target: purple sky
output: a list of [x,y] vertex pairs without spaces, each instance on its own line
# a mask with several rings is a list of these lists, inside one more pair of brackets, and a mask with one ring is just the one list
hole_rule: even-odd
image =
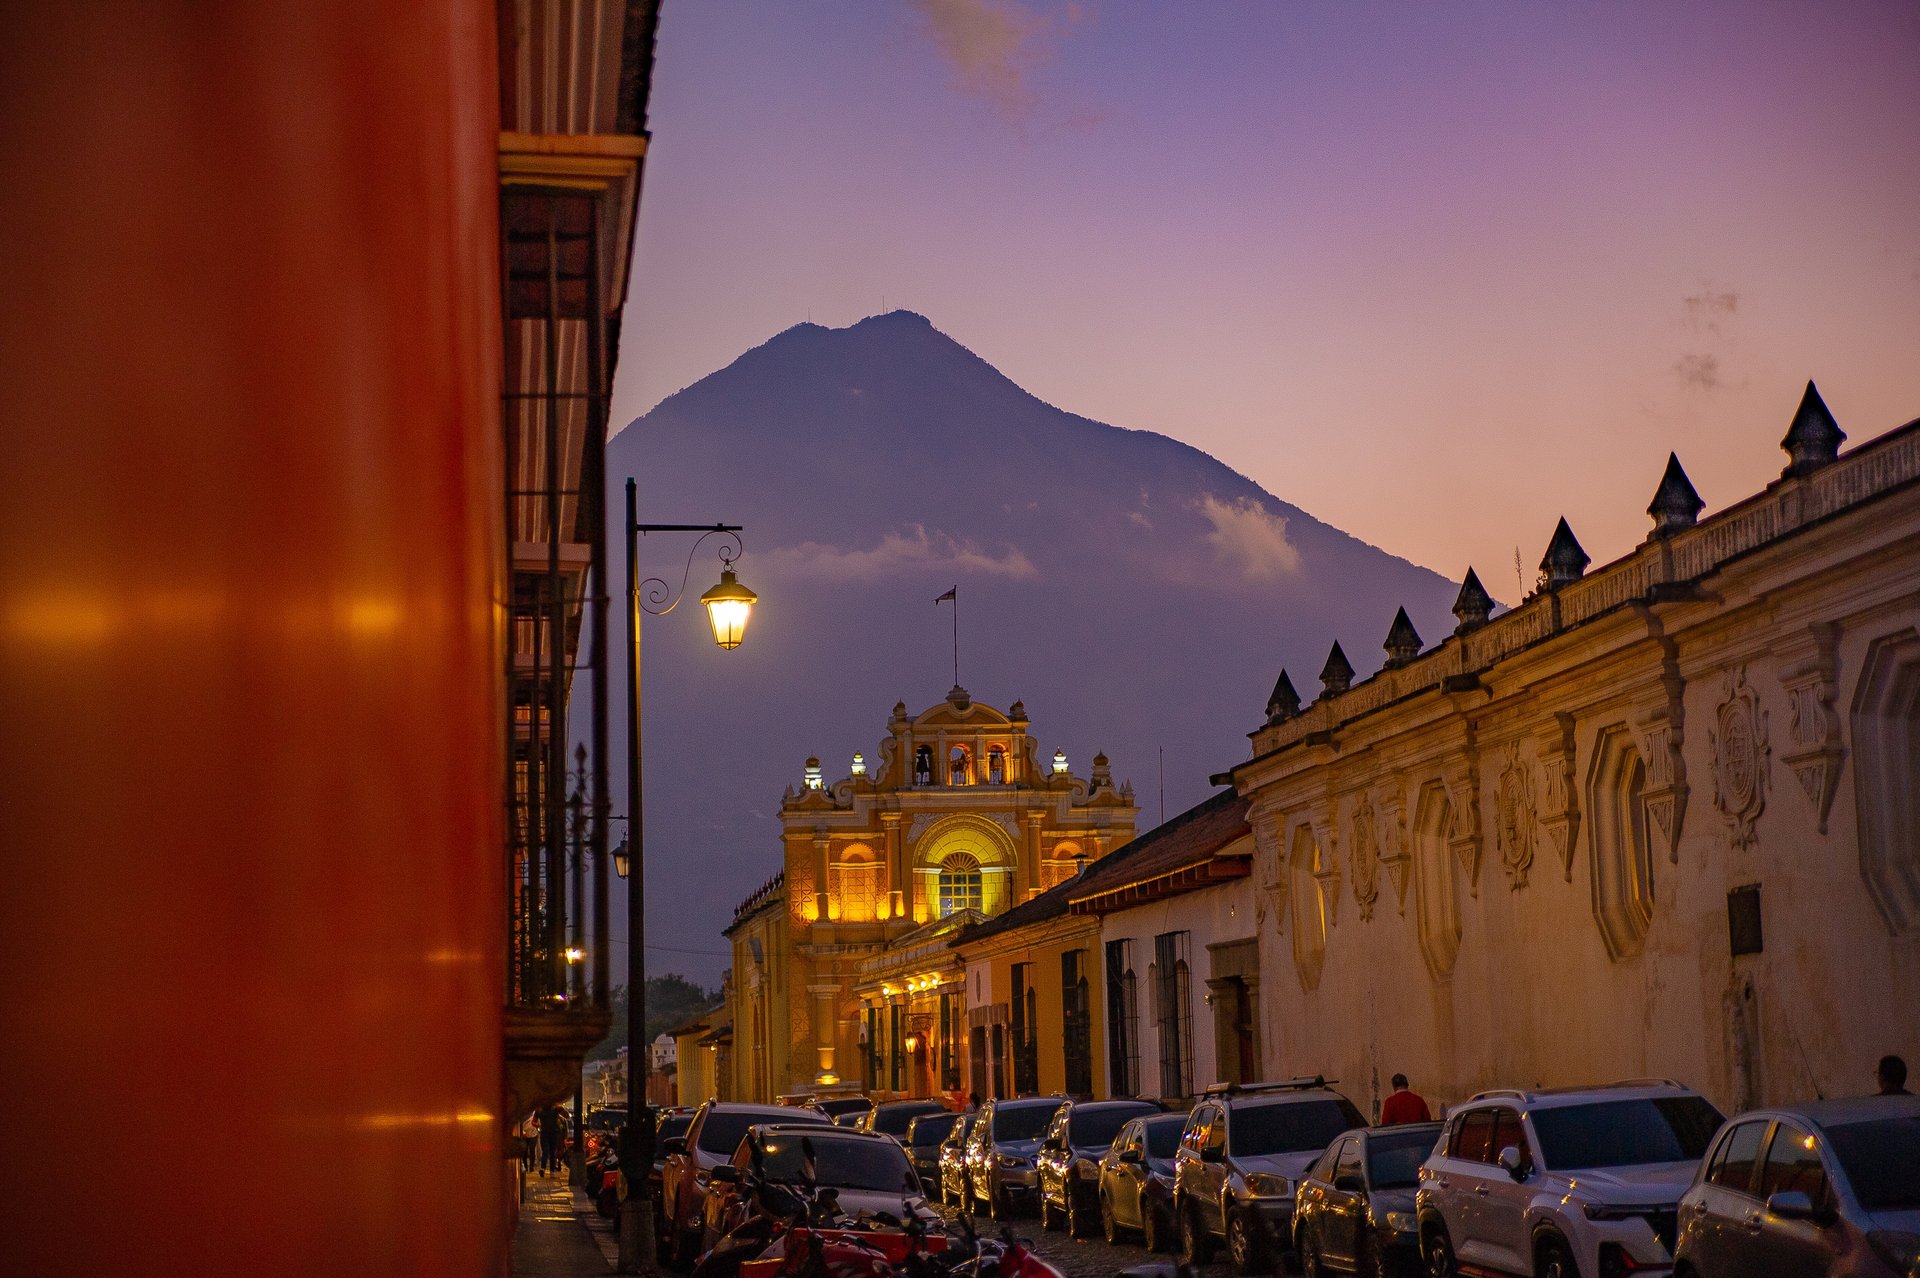
[[1116,425],[1153,429],[1202,448],[1320,518],[1457,580],[1469,562],[1510,602],[1517,545],[1530,581],[1556,517],[1565,514],[1597,565],[1638,543],[1668,449],[1676,449],[1711,511],[1762,487],[1784,464],[1776,445],[1809,375],[1856,442],[1920,414],[1920,3],[1765,3],[1085,3],[670,0],[662,12],[646,191],[614,405],[620,423],[797,321],[842,326],[884,308],[913,308],[1048,402]]

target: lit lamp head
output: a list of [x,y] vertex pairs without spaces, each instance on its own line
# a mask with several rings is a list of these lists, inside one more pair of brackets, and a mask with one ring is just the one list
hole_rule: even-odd
[[866,765],[862,753],[856,752],[853,756],[851,766],[851,776],[863,776],[866,772]]
[[918,1032],[909,1032],[904,1038],[904,1048],[909,1053],[915,1053],[919,1050],[921,1042]]
[[740,647],[757,594],[739,582],[729,560],[725,562],[720,582],[701,595],[701,601],[708,611],[716,643],[724,650]]
[[630,868],[630,854],[627,840],[623,838],[619,845],[613,850],[612,855],[617,875],[623,879],[628,877]]
[[1065,774],[1068,770],[1068,760],[1063,750],[1057,749],[1052,757],[1052,771],[1057,774]]

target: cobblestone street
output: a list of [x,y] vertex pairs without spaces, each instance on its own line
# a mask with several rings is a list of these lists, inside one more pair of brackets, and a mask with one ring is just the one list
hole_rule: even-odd
[[[1178,1258],[1172,1254],[1152,1255],[1134,1242],[1111,1247],[1097,1234],[1087,1238],[1071,1238],[1063,1231],[1043,1231],[1037,1217],[1022,1217],[1013,1223],[1015,1236],[1032,1247],[1036,1253],[1060,1269],[1069,1278],[1107,1278],[1130,1267],[1152,1264],[1163,1265],[1168,1276],[1172,1274]],[[1217,1261],[1199,1271],[1200,1278],[1224,1278],[1232,1272],[1228,1265]],[[976,1217],[975,1223],[985,1236],[997,1236],[1001,1224],[983,1217]],[[942,1212],[950,1219],[958,1214],[955,1209],[943,1207]]]

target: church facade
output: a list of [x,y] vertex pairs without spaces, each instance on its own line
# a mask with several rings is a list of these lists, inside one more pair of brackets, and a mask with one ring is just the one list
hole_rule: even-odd
[[978,702],[957,685],[944,700],[914,715],[897,703],[874,757],[854,753],[845,776],[829,782],[817,757],[807,760],[801,786],[789,789],[781,804],[783,863],[779,873],[739,906],[727,934],[734,954],[729,990],[734,1094],[743,1100],[840,1087],[907,1096],[958,1090],[969,1073],[961,970],[948,944],[959,929],[1032,898],[1133,838],[1137,813],[1130,785],[1115,786],[1106,757],[1096,754],[1085,777],[1074,775],[1063,752],[1042,757],[1020,701],[1003,712]]

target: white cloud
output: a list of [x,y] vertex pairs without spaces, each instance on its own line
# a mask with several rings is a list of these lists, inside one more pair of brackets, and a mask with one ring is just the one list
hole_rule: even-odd
[[887,532],[875,547],[855,550],[812,541],[778,548],[756,557],[768,567],[768,574],[849,582],[866,582],[904,573],[935,569],[973,575],[998,576],[1021,580],[1038,577],[1037,569],[1018,547],[1009,546],[1003,555],[994,555],[973,543],[934,529],[931,533],[922,525],[914,525],[910,532]]
[[1249,497],[1226,501],[1209,494],[1196,503],[1197,508],[1214,526],[1207,538],[1223,562],[1240,570],[1248,580],[1267,581],[1297,573],[1301,566],[1300,554],[1287,538],[1287,519],[1283,516],[1269,513],[1260,501]]
[[923,20],[925,34],[953,71],[957,89],[990,102],[1014,119],[1023,119],[1034,107],[1034,93],[1027,81],[1027,70],[1047,56],[1039,43],[1052,24],[1015,0],[913,0],[913,6]]

